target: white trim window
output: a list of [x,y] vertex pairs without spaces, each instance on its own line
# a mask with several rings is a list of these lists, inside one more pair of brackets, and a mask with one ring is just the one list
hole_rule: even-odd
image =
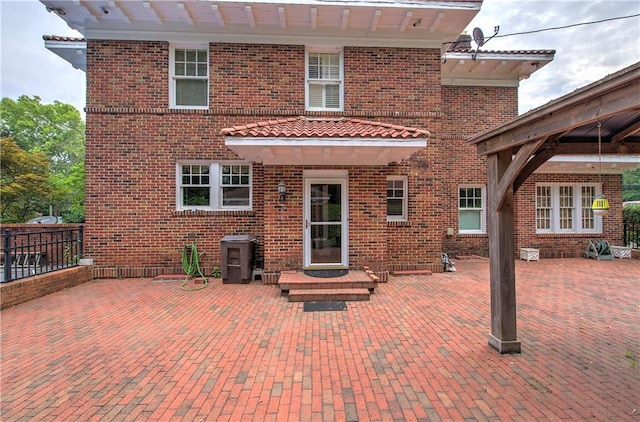
[[207,109],[209,104],[209,55],[208,46],[195,48],[191,47],[186,48],[178,46],[173,46],[170,50],[170,107],[181,109]]
[[343,110],[343,56],[341,50],[330,51],[309,49],[305,53],[305,67],[306,83],[305,88],[306,106],[306,110],[337,111]]
[[486,233],[486,200],[485,187],[480,185],[459,185],[458,212],[458,226],[460,234],[482,234]]
[[408,221],[408,213],[407,206],[408,202],[407,187],[407,176],[389,176],[387,179],[387,221]]
[[591,205],[596,196],[600,191],[600,186],[596,184],[563,184],[559,183],[549,184],[536,184],[536,233],[600,233],[602,229],[601,219],[594,215]]
[[178,210],[252,210],[252,168],[249,163],[239,162],[214,162],[191,161],[177,163],[177,196],[176,200]]

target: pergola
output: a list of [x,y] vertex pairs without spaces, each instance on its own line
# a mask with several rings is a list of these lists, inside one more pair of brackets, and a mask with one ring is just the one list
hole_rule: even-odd
[[490,346],[502,354],[521,352],[521,343],[517,338],[516,315],[515,259],[514,230],[514,193],[533,172],[555,155],[605,154],[628,155],[640,153],[640,62],[633,65],[531,111],[498,128],[467,138],[468,143],[476,145],[478,154],[487,158],[487,182],[489,226],[491,321]]

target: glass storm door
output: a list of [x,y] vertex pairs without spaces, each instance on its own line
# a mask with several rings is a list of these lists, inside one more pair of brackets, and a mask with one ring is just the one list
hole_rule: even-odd
[[311,178],[305,179],[304,251],[304,260],[305,268],[348,268],[348,235],[347,212],[348,208],[347,189],[347,182],[346,178],[325,178],[321,179]]

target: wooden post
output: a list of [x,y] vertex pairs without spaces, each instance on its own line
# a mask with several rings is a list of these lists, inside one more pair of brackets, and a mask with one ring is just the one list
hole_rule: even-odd
[[500,198],[499,187],[500,183],[512,160],[512,151],[509,149],[495,153],[489,154],[487,158],[489,229],[490,272],[491,314],[491,333],[489,337],[489,345],[502,354],[521,353],[521,343],[517,338],[516,315],[515,268],[513,189],[512,183],[504,192],[504,196]]

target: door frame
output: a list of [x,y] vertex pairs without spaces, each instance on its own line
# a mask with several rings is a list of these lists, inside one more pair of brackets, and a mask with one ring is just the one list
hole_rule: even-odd
[[[304,170],[303,175],[303,225],[302,229],[303,235],[303,269],[348,269],[349,265],[349,181],[348,170]],[[311,263],[311,251],[312,246],[310,218],[311,208],[311,183],[322,183],[339,184],[342,186],[341,195],[341,263]]]

